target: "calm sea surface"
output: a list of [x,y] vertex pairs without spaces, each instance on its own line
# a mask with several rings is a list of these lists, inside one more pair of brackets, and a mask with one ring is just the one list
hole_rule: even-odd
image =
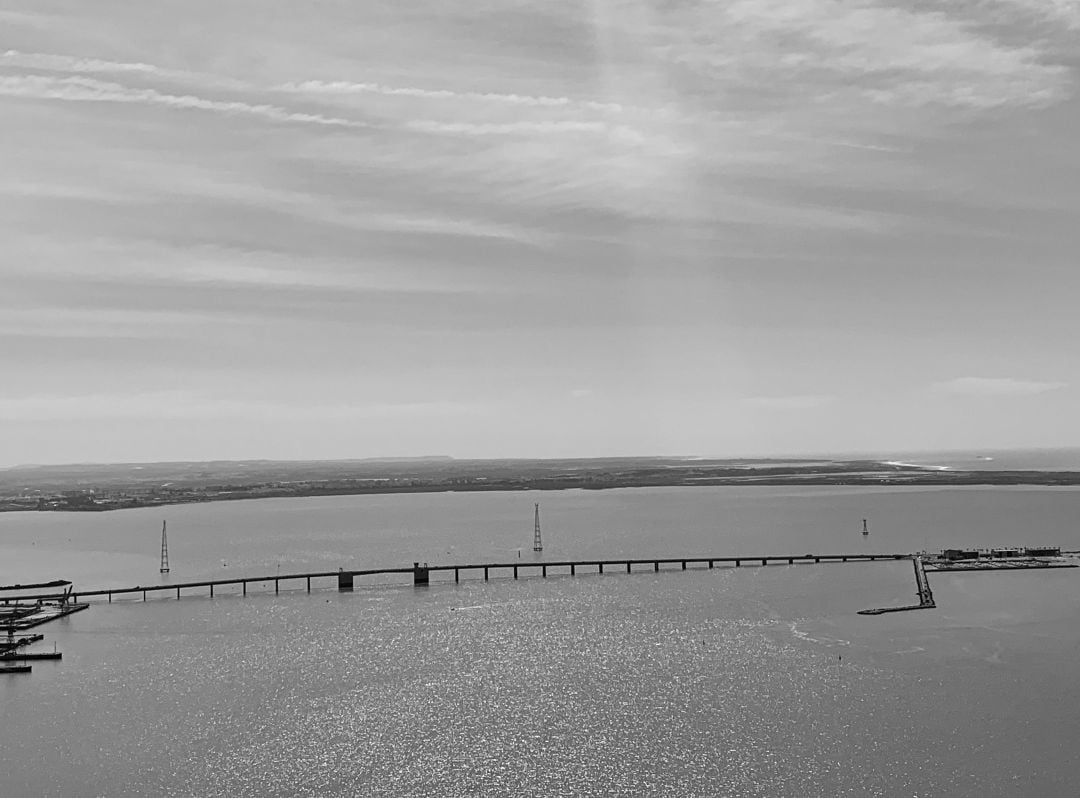
[[[402,583],[361,584],[355,592],[255,589],[206,597],[103,603],[40,630],[65,653],[62,663],[36,662],[33,673],[0,678],[0,793],[4,796],[616,796],[1061,796],[1077,792],[1076,744],[1080,739],[1080,571],[931,575],[939,609],[875,617],[857,616],[859,608],[911,602],[915,594],[910,564],[906,563],[779,566],[434,583],[426,590]],[[532,562],[532,504],[541,501],[546,558],[900,552],[948,546],[1051,543],[1080,550],[1080,489],[759,488],[647,489],[595,492],[429,494],[247,501],[94,514],[0,514],[0,583],[64,577],[82,589],[312,570],[505,560]],[[172,574],[158,576],[161,520],[168,519]]]

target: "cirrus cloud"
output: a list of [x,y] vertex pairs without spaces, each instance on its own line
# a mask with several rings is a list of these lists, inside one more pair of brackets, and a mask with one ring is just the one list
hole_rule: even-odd
[[994,397],[1029,396],[1041,394],[1060,389],[1065,387],[1063,383],[1020,379],[1004,377],[991,378],[985,377],[960,377],[954,379],[938,383],[933,387],[939,392],[956,395]]

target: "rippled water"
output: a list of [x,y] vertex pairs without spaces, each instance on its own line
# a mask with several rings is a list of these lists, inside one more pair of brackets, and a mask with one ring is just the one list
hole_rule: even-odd
[[[371,584],[348,594],[322,590],[101,604],[42,630],[66,653],[62,663],[36,663],[33,674],[0,680],[0,750],[4,796],[641,795],[761,796],[1064,795],[1076,784],[1073,744],[1080,736],[1074,662],[1080,647],[1080,583],[1075,572],[932,575],[939,610],[867,618],[856,609],[911,600],[915,590],[908,562],[676,571],[432,584],[429,588]],[[1064,491],[673,490],[542,494],[549,556],[768,553],[853,549],[906,550],[928,543],[1025,541],[1030,535],[1014,525],[1021,517],[1046,540],[1076,548],[1075,511],[1080,493]],[[517,557],[516,546],[531,544],[531,494],[472,494],[270,501],[169,508],[175,577],[317,567]],[[98,584],[155,580],[158,511],[86,517],[40,514],[0,517],[0,576],[9,577],[17,562],[87,583],[74,571],[84,562]],[[866,542],[851,530],[868,513],[874,530]]]

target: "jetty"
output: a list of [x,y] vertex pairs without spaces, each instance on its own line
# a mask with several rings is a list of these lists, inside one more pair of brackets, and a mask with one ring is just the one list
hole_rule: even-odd
[[911,557],[913,564],[917,593],[918,603],[909,605],[865,609],[857,612],[861,615],[879,615],[888,613],[901,612],[922,609],[929,609],[937,607],[926,574],[924,564],[921,556],[915,555]]

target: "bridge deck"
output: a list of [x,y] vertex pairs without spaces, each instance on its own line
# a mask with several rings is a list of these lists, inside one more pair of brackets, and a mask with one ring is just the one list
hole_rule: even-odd
[[[805,554],[794,555],[731,556],[597,559],[493,562],[482,563],[421,565],[417,563],[410,567],[359,569],[282,574],[128,587],[87,590],[72,590],[66,599],[76,602],[92,598],[107,598],[110,602],[114,596],[142,594],[144,599],[151,593],[175,590],[178,598],[184,590],[207,589],[212,597],[215,587],[238,586],[246,593],[248,584],[273,583],[277,593],[282,582],[304,580],[310,593],[312,579],[337,578],[339,589],[351,590],[355,577],[413,574],[415,584],[428,584],[430,572],[454,572],[455,581],[459,581],[461,573],[482,571],[486,580],[493,571],[511,571],[515,580],[523,570],[546,578],[549,569],[568,569],[569,575],[576,575],[578,568],[593,569],[602,574],[605,568],[624,568],[629,574],[635,566],[652,566],[656,572],[663,566],[680,565],[684,571],[691,565],[713,567],[718,563],[735,565],[781,563],[785,564],[900,560],[912,558],[910,554]],[[64,597],[58,594],[47,598],[59,600]],[[42,596],[25,597],[36,601]],[[13,602],[20,597],[8,597]]]

